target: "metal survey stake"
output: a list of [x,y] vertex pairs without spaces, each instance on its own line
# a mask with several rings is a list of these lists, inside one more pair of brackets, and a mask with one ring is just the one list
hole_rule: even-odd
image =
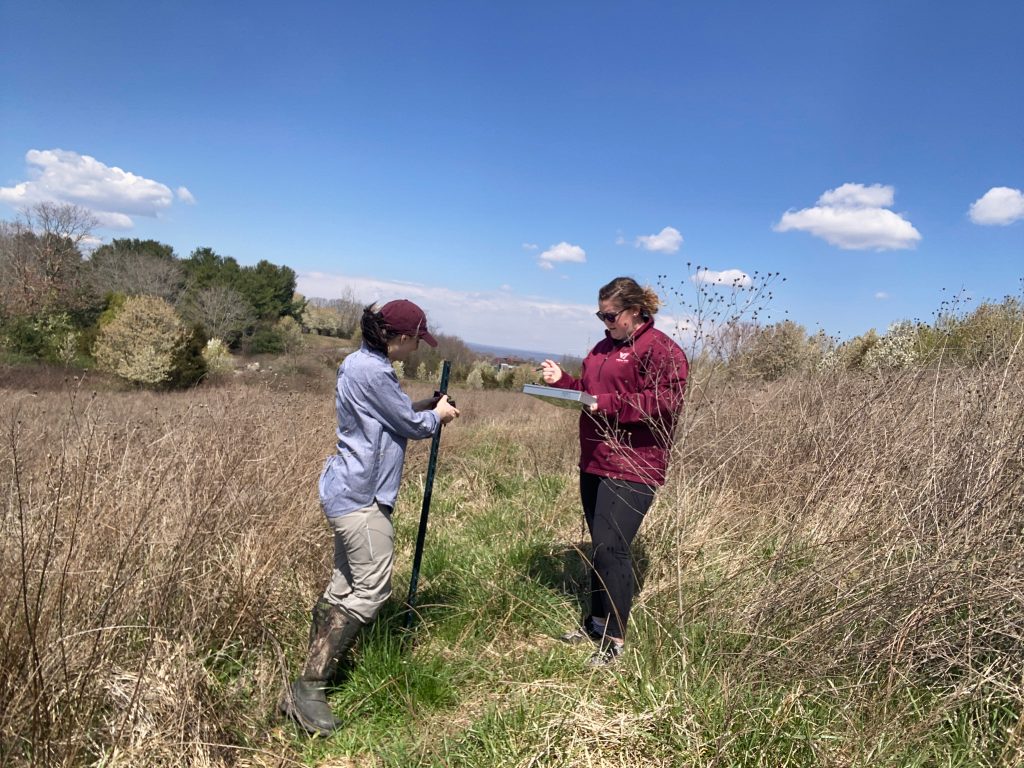
[[[406,605],[405,628],[409,629],[412,623],[419,572],[422,557],[427,526],[441,433],[440,425],[432,438],[427,472],[424,489],[420,521],[412,567],[411,580]],[[447,394],[448,382],[451,363],[446,359],[442,364],[439,388],[438,392],[442,395]]]

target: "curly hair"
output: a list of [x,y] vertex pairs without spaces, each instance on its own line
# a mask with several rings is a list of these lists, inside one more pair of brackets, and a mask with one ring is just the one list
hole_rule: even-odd
[[648,286],[640,286],[633,278],[622,276],[613,279],[599,290],[599,301],[617,301],[623,309],[634,307],[640,308],[643,318],[648,319],[654,316],[662,304],[660,299],[653,289]]

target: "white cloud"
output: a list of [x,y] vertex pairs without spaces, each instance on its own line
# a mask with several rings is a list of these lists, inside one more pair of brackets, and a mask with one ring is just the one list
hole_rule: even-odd
[[100,227],[111,229],[126,230],[131,229],[134,225],[133,220],[126,214],[108,211],[93,211]]
[[641,247],[647,250],[664,253],[674,253],[678,251],[683,242],[683,238],[680,232],[672,226],[666,226],[659,233],[652,235],[646,235],[638,236],[636,240],[636,246]]
[[888,209],[894,203],[894,191],[892,187],[875,184],[870,186],[848,183],[821,195],[815,207],[785,213],[774,227],[774,231],[783,232],[792,230],[805,231],[843,249],[861,250],[865,249],[888,250],[913,248],[922,236],[906,218]]
[[1007,187],[993,187],[980,198],[971,205],[969,212],[970,217],[973,222],[980,225],[1007,225],[1024,218],[1024,194],[1021,190]]
[[525,242],[521,244],[523,249],[529,251],[534,251],[539,249],[539,245],[534,243],[528,243]]
[[869,186],[853,183],[846,183],[835,189],[825,192],[819,199],[818,204],[827,206],[851,208],[887,208],[892,206],[894,202],[894,187],[877,184]]
[[187,187],[183,186],[179,186],[176,191],[176,195],[179,200],[187,204],[194,205],[196,201],[193,195]]
[[874,294],[874,298],[878,300],[886,300],[889,298],[889,294],[884,291],[879,291]]
[[[164,184],[103,163],[90,156],[60,149],[34,150],[27,151],[25,158],[30,179],[10,187],[0,187],[0,201],[19,207],[26,207],[41,202],[55,202],[79,205],[92,211],[104,226],[125,229],[133,226],[132,216],[147,216],[154,217],[171,206],[175,194]],[[195,202],[186,187],[179,187],[178,198],[186,202]]]
[[738,269],[729,269],[721,271],[715,271],[704,268],[697,271],[690,279],[696,283],[705,283],[735,287],[749,287],[752,283],[751,277],[746,273]]
[[456,291],[443,287],[346,275],[310,272],[297,275],[297,290],[307,297],[336,298],[350,294],[365,302],[406,298],[419,304],[427,313],[431,330],[456,335],[467,341],[556,354],[584,355],[603,335],[604,327],[594,316],[595,305],[563,303],[537,297],[520,295],[506,289],[478,292]]
[[80,250],[90,253],[103,244],[102,239],[93,235],[87,235],[78,243]]
[[582,247],[563,241],[550,247],[540,254],[538,264],[545,269],[553,269],[555,262],[586,263],[586,254]]

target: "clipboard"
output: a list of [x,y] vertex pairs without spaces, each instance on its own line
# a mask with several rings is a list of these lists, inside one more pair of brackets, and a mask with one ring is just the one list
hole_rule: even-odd
[[536,397],[550,404],[562,407],[588,407],[597,403],[597,398],[593,395],[583,392],[534,384],[526,384],[521,391],[525,394]]

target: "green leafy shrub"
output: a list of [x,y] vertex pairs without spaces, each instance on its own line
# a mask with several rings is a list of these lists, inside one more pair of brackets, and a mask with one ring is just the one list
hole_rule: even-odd
[[304,341],[302,327],[296,319],[290,316],[283,316],[276,321],[274,328],[282,343],[283,351],[290,354],[296,353],[302,349],[304,345]]
[[3,345],[7,351],[16,355],[37,359],[43,359],[68,365],[75,361],[79,353],[79,343],[82,333],[69,313],[61,311],[44,313],[33,316],[14,317],[7,320],[0,329]]
[[841,368],[849,370],[859,369],[863,367],[865,357],[873,347],[879,343],[880,337],[873,328],[867,332],[850,340],[839,347],[838,352]]
[[259,325],[252,335],[247,339],[245,344],[247,351],[253,354],[279,354],[285,352],[285,343],[274,327],[265,325]]
[[930,359],[935,359],[940,353],[967,364],[977,365],[987,362],[1002,363],[1008,359],[1024,333],[1024,304],[1016,297],[1008,297],[999,303],[986,302],[981,304],[972,312],[962,317],[950,315],[941,317],[934,325],[938,335],[936,344],[928,350]]
[[31,358],[42,358],[45,352],[46,344],[42,330],[33,317],[14,317],[5,321],[2,330],[3,344],[6,350],[10,353]]
[[485,361],[479,360],[473,363],[466,374],[465,380],[468,386],[475,389],[494,388],[498,386],[498,382],[496,374],[491,364]]
[[168,386],[179,388],[190,387],[199,383],[207,374],[207,368],[203,355],[207,339],[201,326],[196,325],[186,331],[185,341],[174,353],[170,375],[167,381]]

